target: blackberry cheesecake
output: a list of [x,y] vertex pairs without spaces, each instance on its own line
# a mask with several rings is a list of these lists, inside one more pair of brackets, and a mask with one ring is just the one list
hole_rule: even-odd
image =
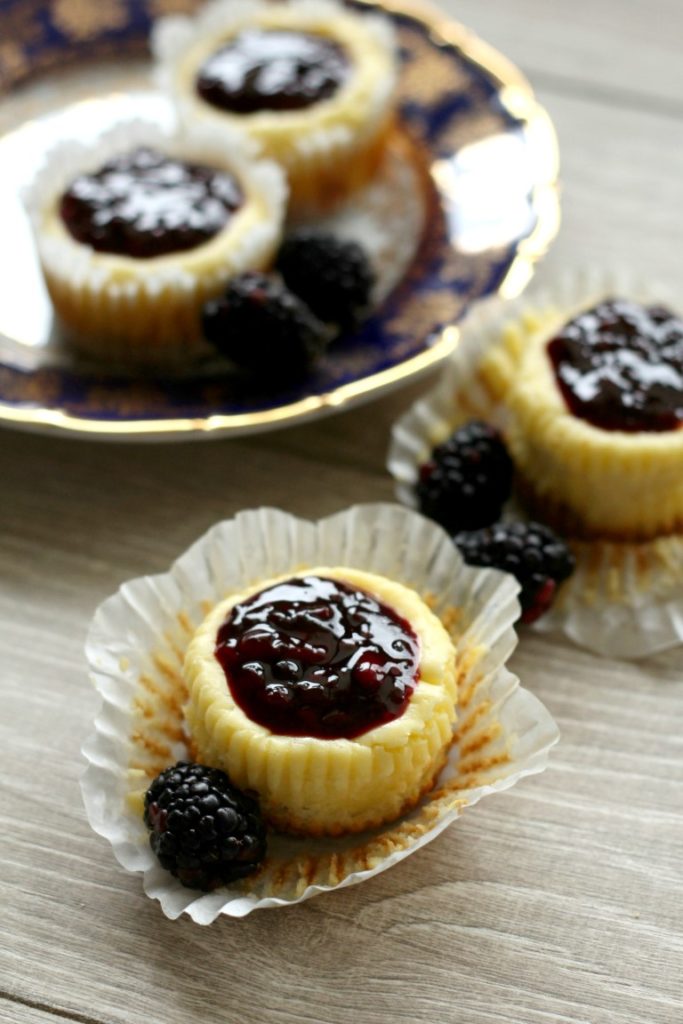
[[199,760],[226,772],[236,785],[258,795],[264,816],[277,829],[298,834],[333,835],[356,832],[391,821],[410,809],[432,786],[447,757],[456,713],[457,691],[454,647],[444,627],[415,591],[384,577],[348,568],[317,568],[261,583],[216,605],[197,631],[186,653],[185,674],[189,692],[186,716]]
[[509,449],[522,480],[523,497],[536,514],[568,534],[622,540],[646,540],[683,529],[683,319],[670,308],[604,295],[569,313],[550,310],[528,316],[524,322],[509,326],[501,345],[495,346],[482,361],[481,377],[495,399],[503,404],[507,417],[506,435]]
[[89,150],[75,143],[65,143],[53,150],[27,196],[43,271],[53,304],[76,346],[89,355],[139,364],[159,364],[202,352],[201,309],[206,300],[220,293],[234,274],[269,266],[281,238],[287,188],[281,170],[273,163],[253,159],[240,138],[215,140],[203,130],[166,134],[154,125],[134,122],[109,131]]
[[396,65],[393,32],[387,19],[377,14],[355,13],[335,0],[284,0],[275,4],[261,0],[214,0],[194,18],[170,17],[158,21],[153,34],[153,49],[158,61],[160,85],[173,96],[182,121],[207,125],[218,135],[226,128],[241,130],[257,142],[263,154],[281,164],[288,175],[294,212],[317,211],[331,206],[370,178],[380,162],[392,120]]

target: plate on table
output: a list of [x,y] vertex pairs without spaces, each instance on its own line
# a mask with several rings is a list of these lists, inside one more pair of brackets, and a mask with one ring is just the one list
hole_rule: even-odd
[[164,122],[173,116],[169,101],[154,88],[146,45],[154,18],[199,6],[185,0],[126,0],[94,5],[78,0],[26,4],[23,0],[0,0],[4,31],[0,46],[0,223],[0,424],[39,431],[112,440],[188,439],[271,429],[361,402],[433,367],[452,352],[458,340],[457,322],[472,302],[496,292],[509,297],[522,291],[559,225],[557,144],[552,124],[522,75],[509,62],[467,30],[428,7],[390,0],[381,5],[395,24],[401,52],[398,125],[377,179],[321,225],[366,243],[379,275],[374,310],[358,330],[337,340],[305,380],[276,392],[238,376],[218,357],[155,375],[87,362],[70,351],[60,334],[41,274],[21,194],[52,144],[62,137],[94,138],[103,128],[132,113]]

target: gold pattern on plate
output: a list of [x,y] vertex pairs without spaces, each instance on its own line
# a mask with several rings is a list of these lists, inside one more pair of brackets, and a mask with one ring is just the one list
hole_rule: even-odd
[[484,255],[467,254],[467,258],[454,254],[453,258],[445,262],[439,273],[439,281],[445,285],[458,286],[469,291],[473,290],[476,294],[481,294],[490,276],[492,264],[497,265],[504,257],[504,249],[488,249]]
[[93,0],[54,0],[52,7],[52,22],[65,35],[75,40],[88,40],[100,32],[121,29],[128,23],[129,17],[122,0],[109,0],[97,2]]
[[8,80],[12,80],[25,74],[29,69],[29,63],[24,51],[18,44],[10,40],[0,41],[0,81]]
[[33,55],[30,51],[38,51],[45,46],[45,31],[40,17],[44,14],[44,0],[22,0],[0,15],[1,26],[0,47],[2,54],[0,61],[0,88],[10,85],[25,76],[32,69]]
[[149,0],[148,5],[148,9],[151,17],[156,18],[170,15],[191,13],[201,5],[199,0]]
[[452,56],[441,49],[437,48],[425,38],[403,29],[399,34],[399,42],[405,43],[410,53],[410,57],[402,66],[398,86],[398,95],[400,99],[435,104],[447,95],[463,93],[471,89],[472,85],[471,78],[461,66],[454,63]]
[[108,412],[117,416],[142,417],[148,414],[151,406],[163,403],[164,399],[164,394],[162,390],[146,382],[144,388],[132,387],[124,392],[116,393],[100,385],[93,385],[88,388],[82,403],[84,410],[96,408],[106,414]]
[[440,133],[439,138],[440,148],[456,152],[466,146],[470,146],[501,133],[501,124],[500,115],[492,111],[484,113],[477,117],[464,120],[457,110],[453,115],[448,125]]
[[[17,377],[17,373],[8,367],[0,365],[0,391],[8,402],[17,401],[43,406],[49,405],[57,401],[61,392],[62,384],[58,371],[52,370],[43,370],[37,375],[28,374],[25,380]],[[37,410],[27,409],[29,416]]]
[[463,298],[449,288],[437,291],[432,291],[417,297],[388,322],[387,327],[389,331],[401,334],[411,334],[417,337],[424,337],[435,325],[447,324],[456,319],[462,307]]

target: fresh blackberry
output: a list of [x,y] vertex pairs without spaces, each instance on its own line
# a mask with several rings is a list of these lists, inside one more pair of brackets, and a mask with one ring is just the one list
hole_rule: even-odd
[[239,366],[266,378],[288,378],[305,372],[326,347],[329,340],[329,331],[313,314],[306,305],[277,279],[252,270],[237,276],[230,281],[223,296],[205,303],[202,320],[205,337],[220,352]]
[[250,874],[259,866],[266,853],[266,833],[257,802],[235,787],[224,772],[198,764],[180,762],[161,773],[150,785],[145,798],[144,821],[150,832],[150,845],[162,865],[174,875],[187,887],[209,891]]
[[366,254],[358,243],[341,239],[331,234],[318,232],[308,229],[300,229],[290,235],[281,248],[277,260],[277,267],[288,287],[303,300],[322,321],[333,323],[346,330],[355,327],[367,312],[375,276]]
[[480,528],[495,522],[500,516],[503,504],[509,498],[512,485],[513,465],[500,435],[494,427],[479,421],[471,421],[459,429],[446,441],[434,449],[431,460],[421,467],[416,492],[421,512],[438,522],[451,532]]
[[522,609],[522,621],[528,623],[535,621],[550,607],[559,584],[571,575],[575,566],[575,559],[565,543],[547,527],[535,522],[502,523],[472,532],[461,532],[454,537],[454,541],[468,564],[499,569],[515,576],[521,586],[520,601]]

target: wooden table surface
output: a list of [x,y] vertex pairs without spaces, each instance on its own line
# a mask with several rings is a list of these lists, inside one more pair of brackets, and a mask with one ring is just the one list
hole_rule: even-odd
[[[170,923],[143,893],[139,877],[125,873],[86,822],[78,786],[81,742],[90,729],[97,702],[86,676],[81,647],[96,604],[129,577],[161,570],[211,524],[244,508],[269,503],[312,518],[363,500],[392,499],[384,458],[390,425],[421,390],[414,385],[363,410],[249,440],[142,447],[85,443],[4,432],[0,446],[0,627],[2,819],[0,834],[0,1020],[14,1024],[144,1024],[269,1024],[419,1021],[471,1024],[679,1024],[683,1019],[683,659],[681,649],[637,663],[615,663],[524,633],[511,666],[555,715],[563,734],[547,772],[477,806],[429,847],[371,882],[285,909],[200,928],[186,918]],[[451,0],[443,5],[518,63],[529,75],[556,122],[563,159],[563,228],[539,275],[546,280],[566,264],[621,263],[680,285],[683,193],[683,7],[679,0],[487,0]]]

